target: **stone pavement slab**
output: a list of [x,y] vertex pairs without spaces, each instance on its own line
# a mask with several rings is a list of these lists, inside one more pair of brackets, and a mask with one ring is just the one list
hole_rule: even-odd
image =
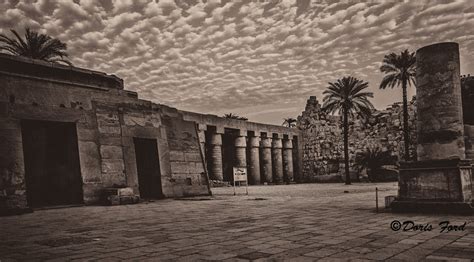
[[[214,197],[207,201],[163,200],[124,206],[92,206],[38,210],[31,214],[0,218],[0,261],[48,260],[71,261],[255,261],[421,261],[471,261],[474,257],[474,238],[472,217],[465,216],[409,214],[393,214],[383,210],[383,196],[396,194],[397,183],[380,183],[376,184],[356,184],[349,186],[338,184],[306,184],[271,186],[249,186],[250,194],[233,196],[233,188],[213,188]],[[396,220],[401,222],[412,221],[418,225],[432,224],[432,231],[415,230],[393,231],[390,224]],[[463,231],[440,232],[438,223],[448,221],[454,225],[466,224]],[[381,212],[375,213],[375,187],[379,187]]]

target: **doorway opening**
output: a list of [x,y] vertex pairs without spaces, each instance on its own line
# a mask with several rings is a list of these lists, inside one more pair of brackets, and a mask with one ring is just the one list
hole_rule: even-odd
[[235,165],[236,154],[235,156],[236,149],[235,144],[235,140],[238,135],[238,130],[234,129],[229,129],[225,128],[222,137],[222,151],[223,173],[223,180],[226,182],[233,182],[233,168]]
[[29,207],[37,207],[57,205],[62,205],[79,204],[83,203],[82,180],[80,170],[76,127],[75,123],[29,120],[22,120],[21,123],[23,145],[27,199]]
[[156,139],[134,138],[134,142],[136,158],[138,180],[139,186],[140,197],[146,199],[155,199],[163,197],[162,193],[161,178],[157,143]]

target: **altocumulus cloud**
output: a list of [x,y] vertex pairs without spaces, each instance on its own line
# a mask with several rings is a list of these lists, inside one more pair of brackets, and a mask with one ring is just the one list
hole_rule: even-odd
[[469,0],[449,1],[409,1],[405,2],[385,1],[311,1],[307,0],[289,1],[229,1],[209,0],[205,1],[163,0],[158,1],[132,0],[77,1],[55,0],[37,0],[1,1],[0,33],[7,33],[10,28],[22,31],[25,26],[56,37],[67,43],[72,61],[75,65],[116,74],[125,80],[126,88],[139,92],[140,97],[186,110],[219,114],[230,112],[249,116],[250,120],[281,124],[282,117],[295,117],[304,107],[305,101],[310,94],[320,97],[328,82],[346,75],[352,75],[369,81],[371,91],[375,92],[374,104],[379,108],[400,100],[400,90],[379,91],[378,86],[383,75],[378,71],[383,56],[389,52],[399,52],[407,48],[412,51],[424,45],[442,41],[457,41],[461,47],[462,73],[474,73],[474,61],[468,58],[474,55],[474,2]]

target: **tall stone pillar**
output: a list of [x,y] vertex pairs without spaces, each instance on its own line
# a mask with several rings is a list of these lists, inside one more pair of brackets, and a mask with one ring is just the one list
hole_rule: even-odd
[[416,75],[417,89],[417,126],[418,136],[417,155],[419,161],[428,160],[458,158],[465,159],[464,131],[462,112],[462,105],[460,79],[460,70],[459,47],[457,43],[440,43],[420,48],[416,54],[417,71]]
[[284,179],[289,183],[293,183],[294,181],[293,156],[293,144],[291,138],[283,140],[283,165]]
[[248,170],[249,180],[250,184],[255,185],[261,184],[260,171],[259,149],[260,139],[260,137],[256,136],[250,136],[249,139],[248,143],[249,149],[249,161]]
[[262,159],[262,169],[264,181],[265,182],[269,184],[273,183],[273,178],[272,173],[273,175],[272,168],[272,149],[271,151],[272,143],[272,139],[268,137],[262,137],[261,139]]
[[246,136],[242,135],[239,136],[235,138],[235,161],[234,166],[239,167],[247,167],[246,154],[246,146],[247,148]]
[[274,175],[274,179],[275,183],[280,184],[284,183],[283,174],[283,170],[282,149],[282,142],[281,138],[275,137],[272,140],[272,159]]
[[400,162],[399,185],[398,197],[391,205],[392,211],[399,212],[421,212],[474,214],[474,209],[471,204],[474,200],[474,192],[471,160],[465,159],[465,147],[461,97],[459,52],[457,43],[440,43],[421,48],[417,52],[416,63],[417,73],[416,77],[417,87],[417,130],[418,144],[417,149],[418,161],[412,162]]
[[223,175],[222,154],[222,134],[220,133],[215,133],[211,135],[210,142],[210,148],[211,146],[210,155],[210,161],[211,165],[210,170],[210,176],[212,180],[216,180],[223,181]]

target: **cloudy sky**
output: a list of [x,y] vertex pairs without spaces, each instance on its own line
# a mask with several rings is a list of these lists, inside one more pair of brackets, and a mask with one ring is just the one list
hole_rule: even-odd
[[328,82],[349,75],[368,81],[370,88],[375,94],[373,102],[378,109],[401,100],[401,90],[377,90],[382,76],[378,69],[385,54],[406,49],[413,51],[425,45],[441,41],[455,41],[460,43],[462,74],[474,73],[474,0],[449,1],[344,1],[287,1],[163,0],[157,1],[135,0],[64,0],[16,1],[0,0],[0,32],[6,34],[11,27],[21,31],[26,26],[60,39],[67,43],[71,59],[74,65],[115,74],[125,80],[126,89],[137,91],[141,98],[187,110],[220,115],[231,112],[247,117],[252,121],[281,124],[283,117],[296,117],[302,111],[309,96],[316,95],[320,101]]

